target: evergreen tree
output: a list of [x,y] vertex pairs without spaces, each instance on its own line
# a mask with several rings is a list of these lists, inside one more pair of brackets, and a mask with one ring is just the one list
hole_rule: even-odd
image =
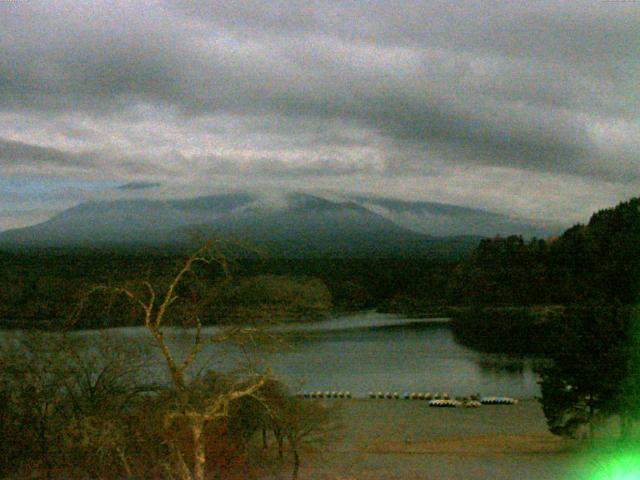
[[558,435],[573,436],[582,425],[588,425],[592,436],[594,426],[600,419],[619,414],[622,421],[622,434],[627,435],[633,416],[640,406],[640,385],[635,328],[636,316],[633,309],[619,305],[605,307],[594,305],[570,308],[566,310],[562,321],[558,324],[547,349],[550,357],[549,363],[539,369],[541,390],[542,395],[540,399],[551,432]]

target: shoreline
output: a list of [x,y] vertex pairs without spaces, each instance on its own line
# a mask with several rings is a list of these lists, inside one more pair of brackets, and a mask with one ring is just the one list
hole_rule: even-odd
[[499,478],[503,480],[544,480],[565,479],[573,464],[579,456],[574,450],[575,443],[555,436],[548,432],[542,409],[535,399],[525,399],[514,405],[485,405],[476,409],[455,408],[441,409],[428,407],[425,401],[383,401],[364,399],[334,400],[340,404],[343,432],[339,438],[318,448],[319,452],[311,455],[304,461],[301,478],[324,480],[335,479],[366,480],[417,479],[480,479]]

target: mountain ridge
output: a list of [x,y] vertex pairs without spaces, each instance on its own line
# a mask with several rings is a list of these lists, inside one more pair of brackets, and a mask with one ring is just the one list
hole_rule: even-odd
[[[237,192],[182,199],[122,199],[85,202],[68,209],[37,225],[0,232],[0,248],[17,248],[104,246],[182,246],[188,243],[195,229],[204,234],[245,239],[263,246],[276,255],[287,256],[400,256],[423,255],[448,256],[466,253],[475,247],[482,235],[469,234],[460,230],[449,235],[433,235],[411,229],[372,207],[376,205],[392,210],[435,208],[453,211],[457,208],[469,215],[475,210],[462,207],[425,202],[421,204],[374,197],[355,196],[333,201],[318,195],[294,192],[284,194],[274,202],[267,201],[258,194]],[[448,217],[443,213],[445,223]]]

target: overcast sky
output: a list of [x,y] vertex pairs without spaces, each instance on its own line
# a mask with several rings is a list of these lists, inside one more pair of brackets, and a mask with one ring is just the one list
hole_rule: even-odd
[[569,224],[587,220],[591,211],[640,194],[640,1],[629,0],[559,1],[277,0],[211,1],[57,1],[16,0],[0,2],[0,230],[34,223],[87,198],[129,195],[153,195],[154,191],[187,195],[248,187],[369,193],[400,198],[434,200]]

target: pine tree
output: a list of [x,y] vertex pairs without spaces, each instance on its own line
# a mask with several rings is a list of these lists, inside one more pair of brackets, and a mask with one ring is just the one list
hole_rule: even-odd
[[632,309],[618,305],[606,307],[592,305],[567,309],[549,346],[549,362],[539,370],[542,395],[540,399],[551,432],[562,436],[574,436],[582,424],[588,426],[592,436],[594,426],[600,419],[615,415],[621,415],[624,436],[629,432],[632,415],[640,406],[638,368],[640,363],[635,342],[637,336],[634,331],[635,315]]

